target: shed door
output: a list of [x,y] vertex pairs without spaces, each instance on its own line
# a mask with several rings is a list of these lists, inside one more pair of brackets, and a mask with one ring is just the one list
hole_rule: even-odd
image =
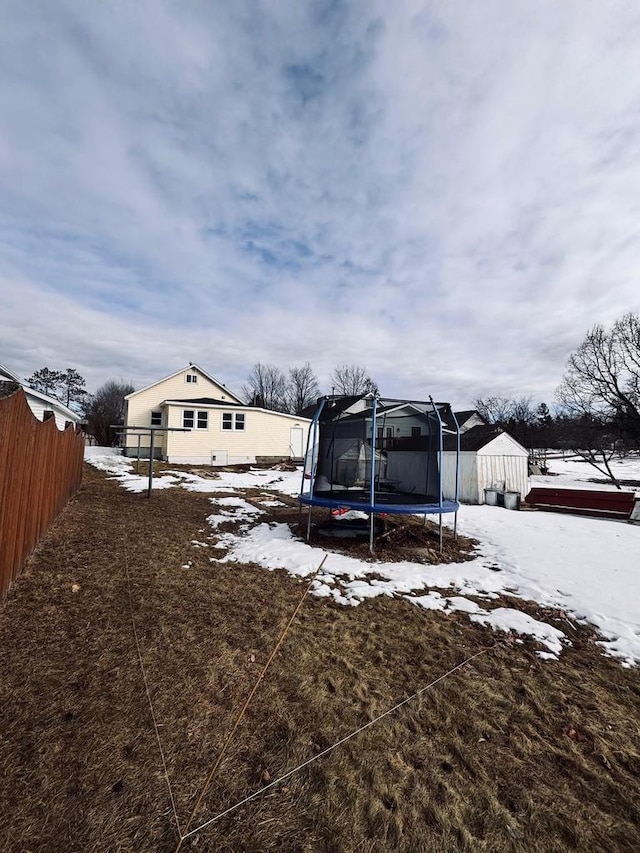
[[297,427],[295,427],[290,429],[290,444],[291,454],[293,458],[302,458],[303,454],[303,441],[304,429]]

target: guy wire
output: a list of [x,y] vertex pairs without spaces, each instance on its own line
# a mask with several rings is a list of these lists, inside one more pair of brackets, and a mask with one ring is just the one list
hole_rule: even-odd
[[234,811],[243,805],[260,796],[300,770],[318,760],[357,735],[419,696],[481,655],[501,644],[495,643],[492,645],[484,648],[469,657],[391,708],[384,712],[322,751],[284,774],[277,779],[216,815],[190,831],[186,831],[180,842],[180,846],[184,840],[206,828],[223,817]]

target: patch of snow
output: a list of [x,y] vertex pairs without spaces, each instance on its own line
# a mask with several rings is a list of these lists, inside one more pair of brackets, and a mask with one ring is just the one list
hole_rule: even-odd
[[217,514],[210,515],[207,519],[208,523],[214,528],[227,521],[246,521],[264,513],[264,511],[254,506],[242,498],[233,496],[214,498],[210,499],[212,504],[219,507],[228,508]]
[[532,637],[547,647],[551,655],[559,655],[562,649],[562,641],[568,642],[565,634],[553,626],[535,619],[524,612],[510,608],[499,607],[487,612],[471,613],[469,618],[473,621],[489,625],[495,630],[505,632],[512,632]]
[[[388,563],[367,561],[313,547],[293,537],[288,525],[259,523],[238,533],[222,533],[212,546],[228,552],[216,562],[250,562],[269,570],[283,569],[300,578],[315,573],[324,556],[328,557],[311,593],[342,605],[355,606],[376,595],[399,595],[425,609],[466,613],[468,618],[496,629],[534,638],[548,650],[539,652],[542,658],[556,657],[567,640],[562,631],[513,608],[484,609],[473,599],[488,600],[507,595],[557,609],[581,624],[589,623],[599,631],[603,650],[629,666],[640,661],[640,526],[612,520],[542,512],[517,512],[489,506],[463,506],[458,515],[458,532],[481,541],[475,559],[463,563],[431,565],[408,562]],[[298,494],[302,472],[255,469],[244,473],[220,472],[220,478],[213,480],[175,471],[154,479],[154,488],[181,487],[200,492],[235,492],[256,488],[267,493]],[[599,474],[584,461],[551,459],[549,464],[558,477],[531,477],[532,484],[588,487],[587,479]],[[96,455],[87,460],[133,491],[144,491],[148,477],[132,474],[130,461],[121,457]],[[208,519],[212,527],[229,520],[252,521],[263,511],[236,495],[211,499],[219,511]],[[618,477],[640,480],[640,456],[613,462]]]

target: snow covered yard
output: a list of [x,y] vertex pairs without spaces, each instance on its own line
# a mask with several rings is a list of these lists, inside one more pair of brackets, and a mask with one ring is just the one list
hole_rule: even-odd
[[[255,469],[247,472],[222,471],[215,480],[185,471],[168,470],[154,480],[156,489],[180,486],[190,491],[211,493],[214,507],[218,507],[210,522],[215,529],[221,521],[244,521],[240,527],[215,533],[216,545],[226,552],[219,560],[255,564],[271,570],[283,568],[299,578],[312,574],[327,554],[326,564],[312,591],[315,596],[329,598],[340,604],[356,606],[362,601],[379,595],[400,596],[425,609],[465,613],[470,620],[491,626],[495,630],[533,638],[541,645],[539,655],[553,660],[570,641],[562,627],[563,619],[597,628],[603,650],[628,666],[640,661],[640,525],[554,513],[526,511],[517,512],[489,506],[465,506],[460,509],[458,530],[479,542],[477,556],[472,561],[434,565],[408,561],[387,563],[360,559],[308,545],[293,534],[289,524],[260,520],[259,506],[269,507],[269,494],[296,496],[300,486],[300,472]],[[130,462],[120,457],[94,457],[88,461],[119,480],[126,489],[137,492],[146,489],[146,477],[133,474]],[[559,468],[558,477],[532,478],[532,483],[553,481],[554,486],[581,484],[596,472],[584,462],[553,460],[552,469]],[[552,620],[537,619],[513,606],[513,598],[535,602],[544,608],[554,608],[563,617]],[[640,478],[640,458],[617,463],[626,478]],[[215,497],[220,494],[241,494],[259,489],[268,496],[249,505],[239,498]],[[509,596],[511,607],[496,601]]]
[[[612,483],[606,481],[606,477],[592,465],[579,457],[567,455],[564,457],[560,454],[550,452],[547,461],[549,475],[535,475],[530,478],[531,486],[546,486],[558,488],[571,488],[616,490],[616,486]],[[610,463],[611,471],[620,483],[635,483],[635,485],[622,485],[623,489],[633,491],[640,495],[640,454],[612,459]]]

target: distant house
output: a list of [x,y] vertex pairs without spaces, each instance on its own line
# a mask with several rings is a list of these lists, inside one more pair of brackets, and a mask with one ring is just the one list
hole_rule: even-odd
[[[459,499],[462,503],[475,504],[484,504],[484,490],[491,488],[518,492],[524,497],[528,491],[528,451],[511,436],[496,426],[487,424],[475,410],[455,412],[460,429]],[[445,497],[453,498],[455,491],[455,436],[447,436],[444,443],[443,486]]]
[[43,421],[54,418],[57,428],[63,430],[68,426],[75,426],[81,422],[81,416],[56,399],[33,389],[24,384],[14,372],[0,364],[0,397],[12,393],[19,387],[23,389],[29,406],[35,417],[39,420]]
[[[125,427],[174,427],[187,429],[189,432],[156,432],[154,443],[154,457],[176,464],[204,464],[217,466],[303,458],[310,419],[245,404],[224,385],[196,364],[190,365],[126,397]],[[148,458],[150,450],[150,438],[138,429],[125,433],[124,455]]]

